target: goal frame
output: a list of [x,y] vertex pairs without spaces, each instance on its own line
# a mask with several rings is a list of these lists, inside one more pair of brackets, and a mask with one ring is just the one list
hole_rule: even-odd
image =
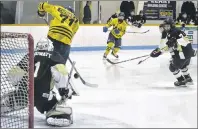
[[[28,83],[29,81],[28,90],[28,128],[34,128],[34,40],[32,35],[28,33],[9,32],[2,32],[1,30],[1,38],[26,38],[28,42],[28,55],[29,59],[28,64],[29,65],[28,72],[29,70],[28,76],[29,74]],[[0,45],[0,49],[1,51],[1,47]],[[0,99],[1,101],[1,97]]]

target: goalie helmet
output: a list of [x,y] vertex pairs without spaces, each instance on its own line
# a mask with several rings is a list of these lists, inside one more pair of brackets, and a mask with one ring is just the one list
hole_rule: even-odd
[[51,41],[46,38],[43,38],[39,40],[36,45],[35,51],[35,55],[40,55],[45,56],[49,55],[52,50],[53,52],[53,46]]

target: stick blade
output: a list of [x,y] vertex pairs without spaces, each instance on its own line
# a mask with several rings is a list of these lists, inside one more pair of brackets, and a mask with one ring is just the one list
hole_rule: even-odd
[[96,84],[92,84],[88,82],[87,82],[78,74],[81,81],[84,85],[90,87],[97,88],[99,86]]

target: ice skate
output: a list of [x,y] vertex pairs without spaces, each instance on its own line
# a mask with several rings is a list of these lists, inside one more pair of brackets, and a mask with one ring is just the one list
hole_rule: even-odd
[[177,86],[186,86],[186,81],[184,77],[182,76],[176,79],[179,81],[174,82],[174,85]]
[[107,58],[107,56],[104,52],[103,59],[104,60],[108,59]]
[[190,75],[184,75],[185,79],[187,85],[193,85],[194,84],[192,78],[191,79]]
[[113,50],[111,54],[114,56],[114,57],[118,59],[120,57],[116,54],[114,54]]

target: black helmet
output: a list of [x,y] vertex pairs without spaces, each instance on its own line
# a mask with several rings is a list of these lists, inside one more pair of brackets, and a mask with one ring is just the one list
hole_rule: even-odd
[[168,17],[168,18],[164,20],[164,24],[168,24],[172,26],[175,24],[174,20],[170,17]]
[[167,31],[172,30],[170,29],[175,27],[175,23],[173,19],[170,17],[168,17],[168,18],[164,20],[163,25],[164,23],[164,30]]

